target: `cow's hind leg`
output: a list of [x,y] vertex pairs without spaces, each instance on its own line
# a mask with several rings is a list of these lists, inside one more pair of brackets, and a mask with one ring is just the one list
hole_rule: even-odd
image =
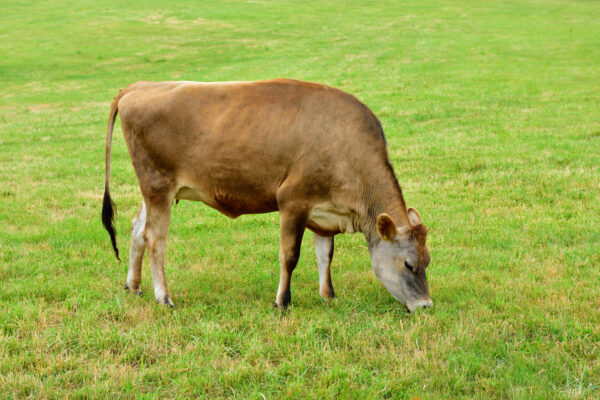
[[145,201],[147,209],[147,216],[146,227],[144,231],[144,238],[145,244],[149,252],[150,265],[152,273],[155,297],[158,303],[173,306],[168,290],[165,277],[164,264],[167,238],[170,222],[170,218],[172,198],[162,196],[153,194]]
[[130,252],[130,258],[129,267],[125,289],[129,290],[134,293],[141,295],[142,293],[140,286],[141,280],[141,272],[144,253],[146,247],[144,239],[144,232],[146,225],[146,210],[145,203],[142,203],[141,208],[132,222],[132,228]]
[[319,287],[320,296],[324,299],[332,298],[335,297],[334,290],[332,284],[330,272],[330,266],[333,255],[334,247],[334,236],[328,237],[321,236],[315,233],[314,236],[319,275]]

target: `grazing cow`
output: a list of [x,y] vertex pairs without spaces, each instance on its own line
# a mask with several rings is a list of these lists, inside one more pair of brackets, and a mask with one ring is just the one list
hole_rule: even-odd
[[209,83],[191,82],[139,82],[122,89],[111,105],[106,142],[106,175],[102,218],[118,258],[109,185],[112,135],[116,115],[120,112],[122,129],[144,200],[133,223],[127,289],[137,293],[140,287],[143,252],[148,248],[156,301],[163,304],[173,305],[165,280],[164,259],[173,201],[183,199],[201,201],[231,218],[241,215],[280,211],[280,278],[275,305],[285,310],[291,301],[290,279],[299,257],[304,228],[314,231],[321,297],[334,297],[330,268],[336,234],[362,232],[366,238],[374,272],[394,298],[406,305],[410,311],[431,305],[425,269],[431,260],[426,245],[427,231],[416,209],[406,207],[401,190],[391,166],[381,125],[373,113],[352,95],[324,85],[284,79],[266,81]]

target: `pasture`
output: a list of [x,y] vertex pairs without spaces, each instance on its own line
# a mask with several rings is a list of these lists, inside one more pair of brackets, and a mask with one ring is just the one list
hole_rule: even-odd
[[[0,398],[213,398],[592,399],[600,397],[600,159],[600,2],[580,0],[468,1],[253,1],[146,1],[142,3],[77,1],[18,2],[3,0],[0,17]],[[293,303],[285,315],[272,308],[278,284],[278,213],[229,219],[202,204],[184,201],[174,206],[166,260],[167,280],[176,310],[156,306],[146,257],[140,298],[125,292],[130,225],[142,199],[118,122],[113,142],[111,191],[118,208],[116,224],[123,262],[116,262],[100,217],[104,178],[105,133],[110,103],[121,87],[138,80],[254,80],[285,76],[328,84],[358,96],[380,119],[387,137],[390,156],[408,206],[417,208],[429,230],[431,310],[410,314],[388,294],[372,272],[363,235],[338,235],[331,274],[337,297],[327,304],[318,296],[318,275],[311,232],[305,234],[300,261],[292,281]]]

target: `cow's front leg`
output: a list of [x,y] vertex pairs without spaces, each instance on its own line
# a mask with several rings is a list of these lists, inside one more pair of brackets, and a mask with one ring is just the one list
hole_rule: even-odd
[[307,213],[300,209],[293,210],[280,210],[281,227],[279,260],[281,265],[279,285],[275,303],[275,307],[286,310],[291,300],[291,295],[290,284],[292,273],[298,262],[303,234],[306,227],[307,219]]
[[319,288],[320,296],[325,299],[336,297],[333,288],[330,273],[330,266],[333,255],[334,247],[334,236],[328,237],[321,236],[315,233],[314,235],[316,256],[318,265],[319,277]]
[[146,201],[147,211],[147,216],[146,227],[144,233],[144,238],[146,246],[149,252],[150,265],[152,273],[155,296],[156,300],[159,304],[163,304],[173,306],[173,303],[169,295],[165,277],[164,266],[167,236],[170,223],[170,219],[171,205],[170,201],[160,202],[150,202]]
[[141,295],[142,293],[140,286],[141,280],[141,272],[144,253],[145,249],[144,232],[146,224],[146,208],[144,203],[142,203],[141,208],[132,222],[132,228],[130,252],[130,258],[129,267],[125,289],[137,294]]

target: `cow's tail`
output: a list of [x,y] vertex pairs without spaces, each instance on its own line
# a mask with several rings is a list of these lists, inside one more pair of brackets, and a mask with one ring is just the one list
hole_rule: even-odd
[[109,233],[112,245],[117,259],[120,261],[118,248],[116,241],[116,232],[114,222],[114,216],[116,212],[116,204],[111,200],[109,184],[110,182],[111,160],[111,153],[113,129],[118,111],[118,104],[125,91],[122,90],[114,100],[111,106],[108,123],[106,141],[105,170],[105,188],[103,200],[102,215],[102,221],[104,226]]

